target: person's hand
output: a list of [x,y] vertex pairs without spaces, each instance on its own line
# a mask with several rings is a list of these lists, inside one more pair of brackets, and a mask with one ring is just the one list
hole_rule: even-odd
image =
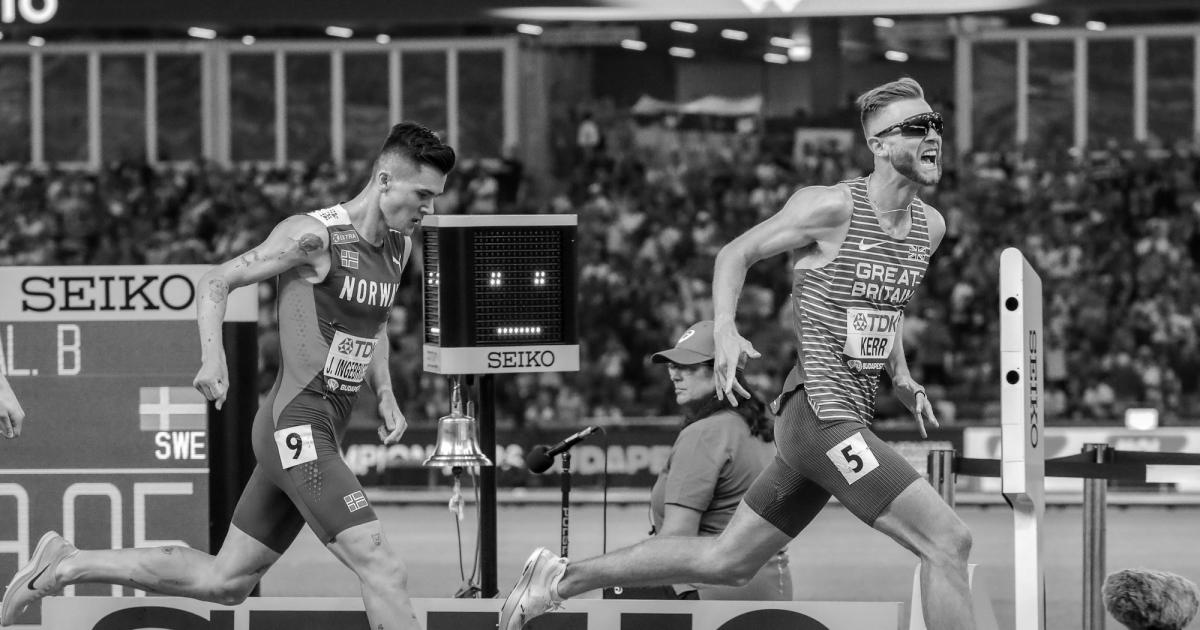
[[385,423],[378,428],[379,439],[386,445],[394,444],[399,442],[408,425],[406,418],[400,409],[394,395],[390,392],[380,394],[378,408],[380,416]]
[[740,335],[733,324],[714,327],[714,377],[717,398],[727,401],[734,406],[738,406],[738,396],[750,399],[750,393],[737,382],[736,373],[743,357],[758,358],[762,355],[756,350],[751,343]]
[[216,409],[220,410],[225,402],[229,386],[228,371],[224,355],[215,360],[204,361],[193,381],[193,385],[207,400],[215,402]]
[[935,428],[939,427],[932,405],[924,388],[917,383],[910,377],[893,379],[893,389],[902,404],[914,415],[921,437],[927,439],[926,421],[931,426]]
[[10,439],[20,436],[25,414],[13,391],[0,381],[0,433]]

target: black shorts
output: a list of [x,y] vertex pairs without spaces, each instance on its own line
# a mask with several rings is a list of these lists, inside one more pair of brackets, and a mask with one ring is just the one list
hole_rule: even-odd
[[850,421],[822,421],[814,411],[805,391],[801,387],[784,394],[785,401],[775,429],[778,452],[775,458],[755,481],[744,498],[748,506],[789,536],[795,537],[822,509],[832,495],[862,521],[871,525],[896,497],[921,476],[908,461],[874,434],[865,423]]
[[289,546],[306,522],[324,545],[333,542],[338,534],[351,527],[378,520],[357,478],[344,462],[332,424],[333,409],[321,396],[303,392],[283,408],[277,425],[270,415],[275,402],[268,398],[261,406],[254,422],[252,437],[257,464],[237,504],[232,520],[233,525],[280,554]]

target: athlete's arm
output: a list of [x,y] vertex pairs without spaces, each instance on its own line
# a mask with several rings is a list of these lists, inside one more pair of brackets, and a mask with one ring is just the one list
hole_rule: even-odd
[[222,325],[226,311],[228,295],[234,289],[274,277],[290,269],[299,267],[314,275],[317,262],[326,254],[329,246],[327,232],[319,221],[306,215],[297,215],[288,218],[278,224],[261,244],[242,255],[217,265],[202,276],[197,291],[197,321],[200,335],[202,364],[192,384],[209,400],[215,401],[218,409],[223,405],[228,389],[228,373],[222,341]]
[[684,536],[693,537],[698,535],[702,512],[693,509],[675,504],[665,504],[664,509],[664,516],[662,526],[656,534],[666,536]]
[[0,431],[8,438],[14,438],[20,436],[25,414],[11,387],[3,374],[0,374]]
[[378,412],[385,423],[379,427],[378,433],[384,444],[398,443],[407,426],[407,421],[396,400],[390,375],[390,346],[385,321],[377,335],[376,348],[368,368],[367,377],[378,398]]
[[[939,425],[925,389],[912,379],[907,363],[903,343],[903,316],[900,317],[894,338],[895,342],[886,362],[885,366],[891,378],[894,390],[901,401],[913,414],[922,437],[927,437],[925,425],[926,421],[935,428]],[[932,254],[938,248],[946,230],[945,218],[933,207],[926,205],[925,209]]]
[[934,427],[939,425],[924,387],[918,384],[912,377],[906,360],[903,343],[903,315],[897,323],[893,346],[885,364],[893,385],[893,390],[902,403],[914,416],[920,433],[923,438],[927,438],[926,423]]
[[815,186],[801,189],[794,194],[779,212],[737,237],[719,251],[714,266],[713,289],[715,353],[714,376],[718,397],[726,399],[736,406],[737,398],[733,393],[748,398],[750,394],[736,382],[735,372],[743,354],[754,359],[761,355],[737,332],[735,322],[736,305],[749,267],[759,261],[785,252],[812,246],[824,241],[831,241],[850,220],[852,203],[846,189],[840,186],[822,187]]

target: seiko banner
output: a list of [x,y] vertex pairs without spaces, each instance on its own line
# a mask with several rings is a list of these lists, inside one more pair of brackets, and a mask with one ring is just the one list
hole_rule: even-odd
[[[198,285],[204,273],[213,268],[208,265],[186,265],[148,266],[47,266],[0,268],[0,322],[93,321],[196,321],[196,293],[204,289]],[[225,322],[256,322],[258,317],[256,286],[238,288],[229,299]]]
[[[580,599],[566,602],[560,612],[552,612],[529,627],[581,630],[819,630],[899,630],[903,604],[896,602],[747,602]],[[164,597],[143,598],[51,597],[43,603],[46,630],[141,630],[149,628],[168,630],[327,630],[335,628],[366,628],[368,623],[361,600],[348,598],[251,598],[234,608],[185,599]],[[413,598],[413,605],[418,619],[427,630],[495,630],[501,599],[477,599]]]

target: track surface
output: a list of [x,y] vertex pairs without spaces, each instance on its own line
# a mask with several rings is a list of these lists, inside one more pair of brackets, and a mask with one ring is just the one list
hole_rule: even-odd
[[[909,601],[915,559],[882,534],[868,528],[839,506],[831,505],[789,546],[797,599],[880,601]],[[1200,583],[1200,508],[1109,507],[1107,571],[1135,567],[1148,567],[1176,572]],[[400,550],[410,569],[410,586],[413,596],[451,597],[461,584],[454,522],[446,508],[426,505],[376,505],[389,541]],[[1047,595],[1047,630],[1081,629],[1082,571],[1082,519],[1079,507],[1049,508],[1044,525],[1044,555]],[[972,562],[980,564],[1002,629],[1013,629],[1012,514],[1005,506],[959,508],[959,513],[974,533]],[[357,581],[306,530],[283,558],[264,578],[262,594],[277,596],[357,596]],[[512,586],[526,557],[536,546],[559,548],[559,509],[557,505],[500,506],[498,517],[498,581],[502,596]],[[601,553],[601,509],[597,505],[573,506],[571,513],[571,556],[580,557]],[[609,507],[608,549],[642,540],[649,526],[645,507]],[[476,514],[469,504],[462,525],[468,575],[474,543]],[[1188,626],[1188,630],[1200,630],[1199,619]],[[1117,630],[1120,626],[1110,618],[1107,628]]]

